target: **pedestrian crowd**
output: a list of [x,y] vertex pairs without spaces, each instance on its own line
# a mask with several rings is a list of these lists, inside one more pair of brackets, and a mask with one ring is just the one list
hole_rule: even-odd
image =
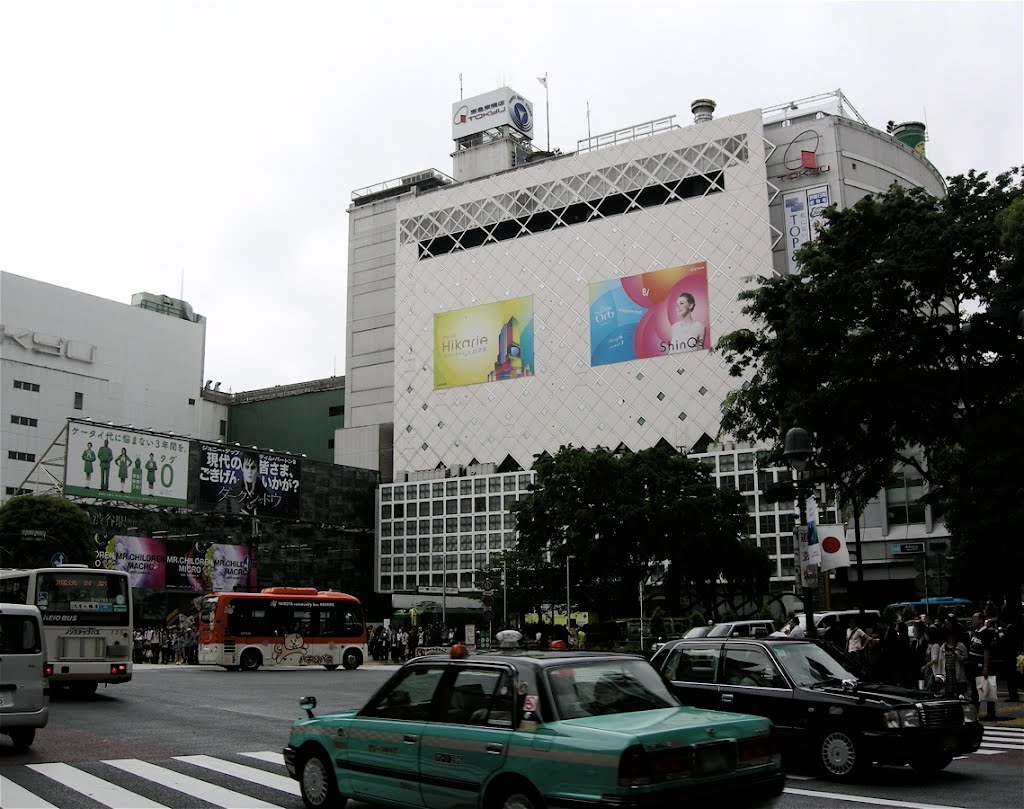
[[198,664],[198,632],[193,628],[169,627],[152,627],[144,629],[135,629],[133,641],[133,663],[180,664]]
[[417,647],[428,647],[449,646],[462,640],[462,631],[459,627],[448,626],[438,623],[425,626],[378,626],[373,628],[368,637],[368,647],[371,659],[381,662],[402,662],[415,657]]
[[827,630],[825,639],[854,657],[874,680],[884,683],[928,690],[950,697],[966,696],[979,710],[979,717],[996,719],[997,684],[1005,685],[1010,702],[1018,702],[1020,681],[1019,660],[1022,650],[1022,637],[1016,623],[978,612],[971,617],[969,627],[951,614],[940,623],[925,614],[906,622],[901,615],[890,612],[881,617],[874,627],[861,628],[856,617],[849,618],[846,628],[838,624]]

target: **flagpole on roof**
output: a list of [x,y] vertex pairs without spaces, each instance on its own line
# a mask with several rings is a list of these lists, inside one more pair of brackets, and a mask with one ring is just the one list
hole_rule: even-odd
[[547,140],[547,151],[550,152],[550,118],[548,73],[546,71],[543,77],[538,77],[538,81],[545,87],[545,104],[546,118]]

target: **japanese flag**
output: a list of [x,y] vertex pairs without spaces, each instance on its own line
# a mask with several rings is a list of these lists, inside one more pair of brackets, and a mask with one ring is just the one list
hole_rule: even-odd
[[844,525],[818,525],[817,530],[820,546],[821,559],[820,568],[823,572],[837,568],[850,566],[850,557],[846,542],[846,530]]

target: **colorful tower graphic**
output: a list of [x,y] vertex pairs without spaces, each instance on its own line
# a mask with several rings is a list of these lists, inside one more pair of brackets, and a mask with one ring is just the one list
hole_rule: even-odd
[[498,333],[498,347],[494,369],[488,376],[488,381],[499,381],[517,378],[530,375],[530,368],[523,363],[520,341],[521,329],[519,320],[513,316],[502,326]]

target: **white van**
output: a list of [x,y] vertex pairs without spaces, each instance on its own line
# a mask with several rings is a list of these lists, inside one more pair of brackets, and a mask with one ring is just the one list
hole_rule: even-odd
[[41,614],[37,607],[19,604],[0,603],[0,733],[9,735],[16,749],[27,749],[32,745],[36,729],[47,725],[49,710],[49,690],[46,654]]
[[[866,631],[870,631],[880,619],[880,611],[872,609],[864,610],[864,618],[862,623],[859,608],[839,611],[814,611],[815,625],[820,636],[837,623],[845,629],[850,617],[858,618],[858,627]],[[806,632],[806,616],[803,612],[797,615],[800,625]]]

